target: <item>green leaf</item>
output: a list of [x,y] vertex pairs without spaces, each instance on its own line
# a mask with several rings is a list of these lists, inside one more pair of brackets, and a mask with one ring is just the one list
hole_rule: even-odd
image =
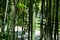
[[24,3],[19,3],[18,6],[20,8],[26,8],[26,5],[22,4]]

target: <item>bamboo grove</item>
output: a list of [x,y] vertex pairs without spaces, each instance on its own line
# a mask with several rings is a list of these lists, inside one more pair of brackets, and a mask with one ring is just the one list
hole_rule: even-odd
[[[60,0],[0,0],[0,40],[60,40]],[[38,30],[37,32],[35,31]]]

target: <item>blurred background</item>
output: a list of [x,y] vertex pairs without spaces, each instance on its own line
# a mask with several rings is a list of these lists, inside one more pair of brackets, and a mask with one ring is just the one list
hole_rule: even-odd
[[0,40],[60,40],[60,0],[0,0]]

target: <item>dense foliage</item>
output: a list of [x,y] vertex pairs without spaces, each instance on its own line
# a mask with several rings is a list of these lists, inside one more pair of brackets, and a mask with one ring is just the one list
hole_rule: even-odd
[[[40,39],[38,40],[44,40],[42,39],[47,40],[48,40],[49,37],[50,39],[51,40],[55,39],[53,40],[58,40],[59,30],[60,32],[59,28],[60,30],[60,3],[59,5],[60,1],[60,0],[0,0],[0,27],[1,31],[0,34],[1,38],[0,39],[3,40],[18,40],[18,38],[17,38],[19,35],[18,36],[19,32],[18,34],[19,31],[17,31],[17,34],[16,33],[15,29],[16,31],[15,27],[17,26],[17,30],[19,25],[19,27],[22,27],[22,32],[21,39],[19,40],[24,40],[24,36],[27,31],[28,33],[28,40],[36,40],[35,39],[35,30],[39,30],[41,32],[39,36]],[[55,35],[54,36],[54,37],[51,36]],[[16,38],[16,34],[17,36]],[[30,38],[31,35],[31,39]],[[57,39],[56,38],[57,36]]]

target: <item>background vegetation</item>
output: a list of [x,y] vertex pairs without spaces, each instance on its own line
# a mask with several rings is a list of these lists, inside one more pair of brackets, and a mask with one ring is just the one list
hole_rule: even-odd
[[[24,34],[25,35],[27,32],[28,34],[27,33],[28,37],[25,38],[29,38],[26,40],[59,40],[60,38],[59,34],[60,36],[60,0],[0,0],[0,40],[25,40]],[[35,38],[36,34],[35,36],[35,31],[38,30],[37,33],[39,31],[40,32],[39,39]],[[21,28],[21,33],[18,29],[20,27],[21,27],[20,30]],[[21,36],[21,37],[20,39],[18,34],[22,35]],[[16,31],[15,32],[16,29],[18,30]]]

